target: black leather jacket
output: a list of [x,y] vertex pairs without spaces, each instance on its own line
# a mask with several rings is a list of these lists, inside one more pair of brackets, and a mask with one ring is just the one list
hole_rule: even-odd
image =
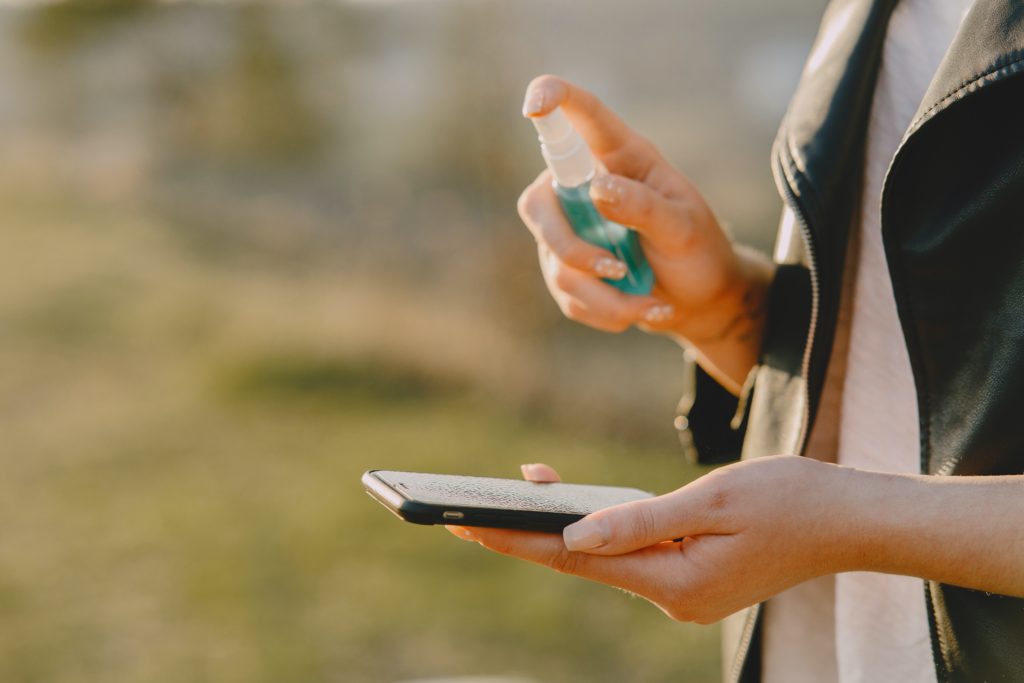
[[[1024,0],[975,0],[890,166],[882,192],[882,233],[900,320],[914,375],[920,420],[921,472],[939,476],[1023,474],[1024,466]],[[816,411],[836,323],[847,235],[860,199],[866,129],[887,23],[896,0],[834,0],[827,8],[818,39],[773,147],[772,169],[792,219],[784,227],[797,227],[795,240],[781,233],[775,256],[781,263],[769,297],[769,321],[760,364],[752,374],[743,427],[733,432],[727,426],[736,405],[703,373],[695,372],[696,390],[681,403],[686,419],[676,419],[703,461],[724,461],[741,449],[743,457],[802,452]],[[924,582],[938,681],[1024,681],[1024,600],[930,582]],[[727,681],[756,681],[760,679],[759,608],[749,609],[725,672]]]

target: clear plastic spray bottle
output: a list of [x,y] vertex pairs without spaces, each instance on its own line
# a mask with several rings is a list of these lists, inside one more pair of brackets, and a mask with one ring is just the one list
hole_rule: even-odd
[[627,266],[626,276],[619,280],[604,280],[627,294],[648,295],[653,287],[654,275],[644,255],[636,233],[632,230],[606,219],[594,206],[589,195],[590,183],[596,172],[596,164],[589,149],[559,107],[548,115],[530,118],[538,132],[543,157],[554,178],[553,186],[566,216],[577,235],[590,244],[606,249]]

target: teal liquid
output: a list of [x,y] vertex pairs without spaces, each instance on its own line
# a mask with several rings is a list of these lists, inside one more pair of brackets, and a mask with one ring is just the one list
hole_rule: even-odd
[[654,282],[654,275],[644,255],[636,232],[604,218],[589,199],[589,181],[578,186],[569,188],[554,184],[554,188],[565,214],[577,235],[590,244],[606,249],[628,266],[627,275],[620,280],[603,280],[625,293],[635,295],[646,295],[651,292]]

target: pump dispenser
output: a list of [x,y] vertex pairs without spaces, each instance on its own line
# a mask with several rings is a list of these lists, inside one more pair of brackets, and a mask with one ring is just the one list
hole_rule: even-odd
[[653,273],[643,253],[635,232],[605,218],[592,203],[589,193],[590,183],[596,172],[596,165],[590,150],[559,107],[543,117],[530,117],[539,135],[542,155],[554,178],[553,187],[565,214],[577,235],[590,244],[606,249],[627,266],[626,276],[619,280],[604,280],[627,294],[645,295],[650,293],[654,280]]

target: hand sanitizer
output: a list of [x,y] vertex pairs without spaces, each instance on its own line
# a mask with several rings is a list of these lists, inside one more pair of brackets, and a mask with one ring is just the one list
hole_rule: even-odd
[[653,287],[654,275],[643,253],[636,232],[606,219],[594,206],[589,195],[589,187],[597,167],[589,149],[559,107],[545,116],[531,118],[539,134],[542,154],[554,178],[553,187],[567,218],[577,235],[589,243],[608,250],[629,268],[621,280],[604,280],[627,294],[648,295]]

